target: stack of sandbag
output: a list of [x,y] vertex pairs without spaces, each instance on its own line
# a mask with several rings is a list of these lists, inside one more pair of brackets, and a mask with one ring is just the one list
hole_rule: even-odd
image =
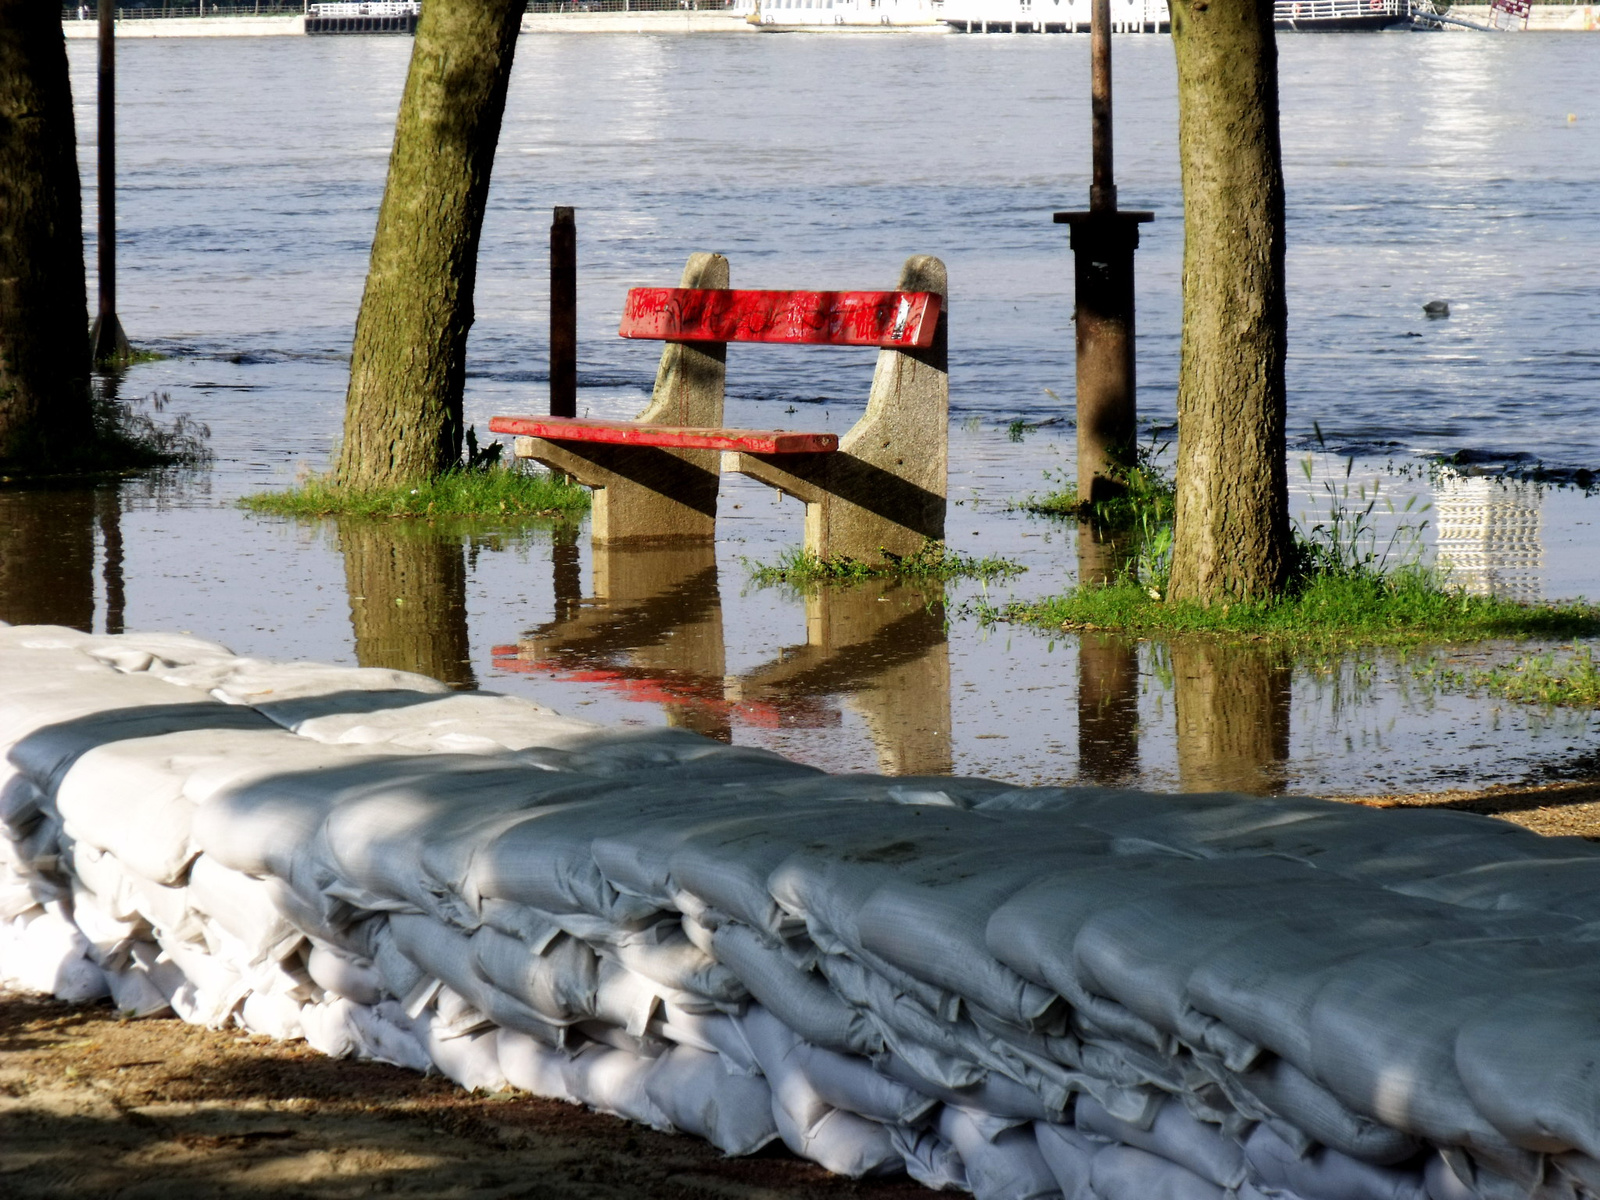
[[997,1200],[1212,1200],[1269,1195],[1316,1200],[1450,1200],[1600,1196],[1599,852],[1581,839],[1547,839],[1483,818],[1445,812],[1382,812],[1312,800],[1015,787],[983,780],[827,775],[761,751],[722,745],[676,729],[608,731],[513,697],[458,693],[405,673],[250,660],[187,636],[100,636],[36,627],[0,629],[0,980],[69,998],[305,1040],[322,1050],[440,1071],[468,1087],[557,1096],[745,1154],[773,1141],[845,1175],[899,1173]]

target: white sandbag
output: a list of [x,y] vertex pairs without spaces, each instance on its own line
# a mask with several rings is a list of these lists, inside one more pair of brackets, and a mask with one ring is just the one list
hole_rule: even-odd
[[1330,1148],[1319,1147],[1302,1156],[1265,1125],[1258,1125],[1242,1146],[1254,1179],[1265,1188],[1292,1192],[1304,1200],[1425,1200],[1424,1182],[1419,1172],[1364,1163]]
[[[384,1000],[374,1006],[352,1005],[348,1010],[348,1027],[355,1036],[358,1054],[365,1058],[421,1072],[430,1069],[431,1060],[428,1048],[418,1030],[418,1023],[411,1020],[396,1001]],[[501,1028],[501,1037],[512,1032]]]
[[1082,1131],[1148,1151],[1184,1167],[1221,1188],[1235,1188],[1245,1179],[1246,1169],[1244,1154],[1239,1144],[1216,1127],[1196,1120],[1175,1097],[1165,1100],[1147,1130],[1112,1116],[1091,1097],[1080,1097],[1074,1109],[1075,1125]]
[[153,942],[137,943],[130,948],[128,960],[121,968],[105,970],[114,1008],[122,1016],[132,1018],[159,1015],[171,1010],[170,999],[184,982],[184,977],[177,965],[163,955],[159,946]]
[[644,1058],[624,1050],[589,1042],[562,1063],[562,1075],[569,1094],[589,1107],[662,1130],[670,1130],[673,1124],[652,1099],[646,1084],[657,1060]]
[[240,1026],[250,1032],[282,1041],[304,1038],[304,1029],[301,1022],[301,1004],[288,995],[256,991],[246,996],[236,1015]]
[[1094,1194],[1102,1200],[1225,1200],[1224,1190],[1183,1167],[1155,1154],[1128,1146],[1114,1144],[1101,1149],[1095,1154],[1091,1169],[1091,1184]]
[[103,973],[88,957],[89,943],[59,904],[51,904],[35,912],[16,918],[11,925],[12,937],[0,952],[0,974],[22,988],[76,1003],[83,1003],[108,994],[108,985]]
[[119,920],[108,914],[107,907],[75,877],[72,892],[72,921],[88,942],[87,955],[101,967],[119,968],[125,964],[135,942],[150,941],[153,935],[150,925],[135,914],[131,919]]
[[938,1103],[936,1099],[890,1078],[874,1069],[870,1061],[855,1055],[840,1054],[799,1040],[788,1056],[818,1096],[829,1105],[887,1124],[912,1125],[919,1124]]
[[360,1039],[354,1027],[353,1013],[360,1007],[343,998],[335,997],[322,1002],[306,1004],[300,1010],[300,1020],[304,1036],[308,1044],[320,1052],[334,1058],[351,1057],[359,1051]]
[[658,1059],[645,1081],[648,1098],[673,1127],[703,1138],[727,1154],[736,1156],[753,1153],[778,1137],[773,1111],[771,1092],[766,1078],[729,1072],[720,1056],[685,1046],[676,1046]]
[[936,1084],[920,1073],[901,1055],[889,1051],[873,1058],[875,1068],[890,1078],[914,1090],[953,1106],[1018,1125],[1035,1120],[1058,1120],[1062,1114],[1050,1112],[1035,1094],[1009,1078],[992,1071],[986,1072],[978,1081],[962,1087],[948,1087]]
[[1071,1127],[1060,1123],[1039,1121],[1032,1124],[1037,1147],[1055,1179],[1064,1200],[1095,1200],[1091,1186],[1092,1165],[1095,1154],[1102,1148],[1100,1143],[1093,1142]]
[[1231,1076],[1220,1072],[1214,1077],[1225,1084],[1229,1095],[1241,1106],[1241,1110],[1273,1121],[1275,1131],[1322,1143],[1365,1162],[1384,1165],[1402,1162],[1416,1152],[1419,1143],[1413,1135],[1351,1110],[1338,1098],[1285,1059],[1269,1058],[1246,1072]]
[[491,1028],[458,1036],[442,1036],[436,1022],[422,1021],[419,1025],[426,1048],[434,1064],[443,1075],[470,1091],[500,1092],[505,1089],[507,1082],[500,1068],[497,1042],[498,1030]]
[[524,698],[479,691],[415,697],[408,703],[305,717],[294,724],[296,733],[319,741],[342,744],[384,745],[399,751],[461,753],[490,753],[548,745],[555,739],[599,731],[602,726],[560,715],[545,706]]
[[603,1023],[623,1030],[633,1038],[643,1038],[663,998],[660,986],[612,961],[601,961],[596,974],[593,1016]]
[[941,1110],[937,1126],[939,1134],[953,1146],[962,1160],[967,1185],[978,1200],[1058,1200],[1061,1194],[1056,1178],[1040,1151],[1031,1127],[1026,1125],[997,1129],[962,1109],[947,1105]]
[[341,952],[325,945],[314,945],[306,957],[306,970],[318,986],[333,994],[363,1005],[375,1005],[384,996],[383,980],[376,967],[368,960]]
[[448,694],[448,686],[434,679],[413,673],[383,668],[355,668],[307,662],[280,662],[243,657],[200,659],[189,665],[152,669],[152,673],[165,680],[207,692],[230,705],[251,706],[285,728],[295,730],[301,722],[327,711],[343,711],[339,706],[346,703],[402,704],[414,701],[415,696]]
[[188,877],[187,899],[190,907],[225,930],[248,950],[248,964],[281,959],[299,945],[304,936],[278,908],[276,890],[265,882],[229,869],[208,856],[200,855],[191,865]]
[[601,953],[628,969],[674,991],[684,992],[722,1006],[736,1005],[750,994],[734,972],[691,943],[674,922],[671,933],[659,941],[629,941],[601,947]]
[[562,1069],[569,1056],[526,1034],[511,1029],[501,1029],[497,1041],[500,1070],[511,1086],[544,1098],[578,1102],[567,1090]]
[[208,953],[203,945],[168,938],[162,945],[162,956],[174,963],[183,974],[185,980],[167,997],[175,1014],[185,1022],[217,1029],[228,1024],[237,1008],[251,989],[236,967],[221,957]]

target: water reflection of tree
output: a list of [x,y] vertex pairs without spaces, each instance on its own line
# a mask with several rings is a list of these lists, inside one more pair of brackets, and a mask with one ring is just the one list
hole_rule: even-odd
[[116,534],[115,488],[62,487],[58,488],[0,489],[0,619],[13,624],[57,624],[92,632],[96,607],[96,524],[101,523],[116,536],[107,539],[114,546],[115,584],[116,632],[121,630],[120,534]]
[[1289,746],[1292,669],[1283,652],[1252,645],[1197,639],[1176,640],[1170,644],[1177,722],[1177,759],[1182,791],[1235,791],[1258,794],[1281,791]]
[[477,686],[471,665],[466,608],[466,569],[462,537],[425,527],[414,527],[398,522],[340,521],[337,540],[344,559],[357,661],[361,666],[399,669],[427,675],[462,689]]
[[1087,633],[1080,636],[1078,660],[1078,749],[1080,774],[1088,781],[1108,785],[1127,785],[1136,778],[1139,768],[1138,731],[1138,705],[1139,683],[1137,642],[1119,636]]

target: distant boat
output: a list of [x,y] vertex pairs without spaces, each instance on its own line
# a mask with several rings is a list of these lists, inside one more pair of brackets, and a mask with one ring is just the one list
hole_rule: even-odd
[[[940,19],[954,31],[966,33],[1088,33],[1090,25],[1092,0],[944,0]],[[1273,21],[1278,29],[1305,31],[1379,30],[1410,24],[1416,0],[1275,0]],[[1111,0],[1111,23],[1114,32],[1169,33],[1170,17],[1166,0]]]
[[311,4],[306,11],[305,32],[309,35],[355,34],[414,34],[421,7],[419,0],[345,0],[337,2]]

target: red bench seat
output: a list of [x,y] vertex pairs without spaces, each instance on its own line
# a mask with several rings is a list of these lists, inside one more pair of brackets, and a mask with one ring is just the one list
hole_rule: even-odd
[[550,417],[495,416],[489,423],[491,432],[542,438],[551,441],[735,451],[772,455],[833,452],[838,449],[838,435],[831,433],[809,433],[788,431],[672,426],[634,421]]

